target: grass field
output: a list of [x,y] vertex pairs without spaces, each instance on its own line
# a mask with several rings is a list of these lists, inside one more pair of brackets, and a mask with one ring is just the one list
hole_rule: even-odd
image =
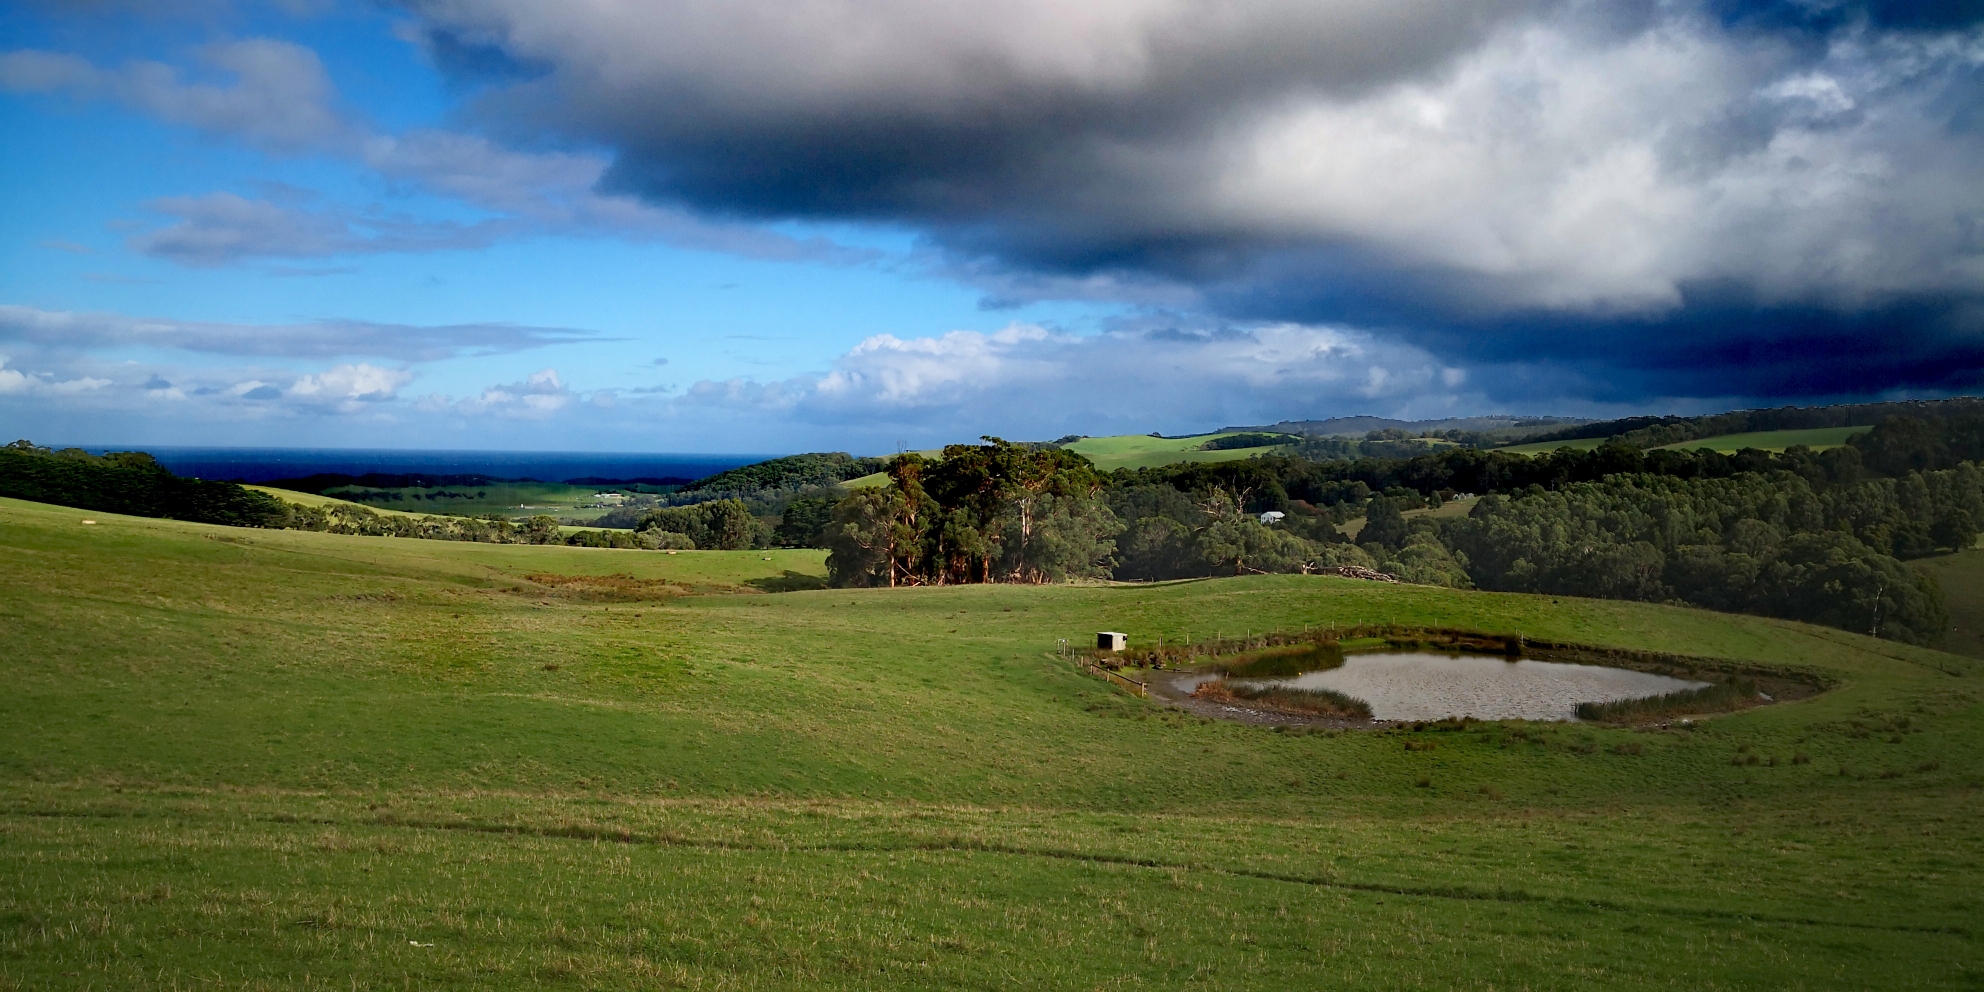
[[1105,471],[1121,467],[1146,467],[1183,461],[1228,460],[1274,450],[1284,446],[1272,445],[1254,448],[1201,451],[1201,446],[1217,438],[1245,432],[1222,432],[1217,434],[1172,438],[1147,435],[1128,435],[1085,438],[1063,445],[1064,449],[1084,455]]
[[[1845,444],[1848,438],[1871,429],[1866,427],[1847,427],[1743,433],[1702,439],[1662,446],[1666,449],[1679,450],[1707,449],[1726,453],[1748,448],[1779,452],[1796,445],[1806,445],[1818,451]],[[1581,439],[1570,441],[1543,442],[1510,446],[1499,450],[1520,454],[1538,454],[1562,448],[1589,450],[1599,447],[1606,439]]]
[[1822,450],[1846,444],[1849,437],[1869,431],[1869,427],[1843,427],[1814,429],[1743,433],[1703,439],[1663,446],[1670,449],[1683,450],[1707,449],[1727,453],[1749,448],[1778,452],[1797,445],[1805,445],[1815,450]]
[[[1467,516],[1478,502],[1480,497],[1450,500],[1435,508],[1426,508],[1403,511],[1401,515],[1409,520],[1417,517],[1426,516],[1437,518],[1451,518]],[[1354,539],[1360,534],[1366,522],[1366,517],[1358,516],[1337,526],[1338,531]]]
[[1565,448],[1577,450],[1592,450],[1603,444],[1605,439],[1589,438],[1573,440],[1529,443],[1494,449],[1515,454],[1534,455]]
[[[428,511],[413,512],[391,509],[379,504],[358,503],[333,497],[254,485],[244,487],[296,504],[306,506],[357,506],[381,515],[412,517],[416,518],[433,515],[448,515],[448,510],[444,508]],[[559,528],[562,533],[570,533],[588,529],[583,527],[566,525]],[[460,514],[468,512],[456,507],[454,514]],[[595,516],[605,511],[592,511],[590,515]]]
[[389,509],[421,515],[438,514],[484,516],[492,513],[519,519],[540,514],[588,520],[606,513],[610,507],[596,506],[593,497],[602,492],[626,492],[615,487],[573,486],[560,483],[514,483],[493,483],[477,486],[417,487],[390,489],[348,487],[332,490],[327,496],[381,510]]
[[[820,572],[819,552],[648,552],[488,545],[243,530],[107,516],[0,499],[0,970],[0,988],[914,988],[1197,989],[1975,988],[1984,977],[1977,922],[1984,917],[1984,663],[1822,628],[1653,605],[1474,593],[1293,575],[1118,586],[762,592]],[[1802,670],[1837,683],[1827,694],[1667,731],[1548,724],[1306,735],[1186,718],[1084,676],[1053,655],[1053,642],[1113,628],[1145,640],[1391,620],[1698,654]]]
[[244,487],[298,505],[319,507],[340,506],[359,506],[375,513],[399,516],[416,517],[427,516],[427,513],[390,509],[380,505],[359,503],[332,497],[256,485],[249,485]]
[[1915,561],[1915,566],[1934,577],[1944,594],[1950,615],[1952,627],[1944,646],[1949,651],[1977,658],[1984,658],[1984,550],[1973,549],[1962,553]]
[[[1198,450],[1199,446],[1216,437],[1242,432],[1227,432],[1220,434],[1175,438],[1164,438],[1147,435],[1132,435],[1086,438],[1061,446],[1086,457],[1101,471],[1107,472],[1122,468],[1144,468],[1191,462],[1216,462],[1241,459],[1285,451],[1288,445],[1206,451]],[[885,473],[876,473],[842,483],[848,489],[885,485],[889,481]]]

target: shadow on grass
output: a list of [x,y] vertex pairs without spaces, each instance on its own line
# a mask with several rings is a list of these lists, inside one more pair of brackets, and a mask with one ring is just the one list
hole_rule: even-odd
[[827,585],[825,579],[820,576],[787,570],[778,576],[768,577],[746,580],[744,584],[762,591],[775,593],[826,589]]

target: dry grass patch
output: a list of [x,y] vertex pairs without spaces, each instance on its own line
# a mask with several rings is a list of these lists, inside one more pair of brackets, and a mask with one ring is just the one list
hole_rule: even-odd
[[560,575],[549,573],[535,573],[524,576],[526,580],[538,588],[521,587],[517,590],[528,595],[548,595],[566,599],[589,602],[637,602],[669,599],[687,594],[692,590],[686,585],[661,579],[642,579],[624,574],[593,576]]
[[1192,693],[1192,697],[1215,702],[1244,704],[1260,709],[1297,714],[1364,720],[1372,718],[1368,703],[1332,690],[1299,688],[1283,685],[1252,686],[1235,684],[1223,678],[1216,678],[1200,684]]

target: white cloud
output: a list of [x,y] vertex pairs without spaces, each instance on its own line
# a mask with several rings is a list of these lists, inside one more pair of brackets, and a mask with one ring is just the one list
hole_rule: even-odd
[[350,148],[361,133],[335,108],[336,92],[315,51],[292,43],[262,37],[212,45],[202,51],[202,61],[230,80],[225,84],[187,81],[177,68],[158,62],[132,61],[114,69],[101,69],[73,55],[28,50],[0,53],[0,88],[17,91],[66,92],[85,98],[111,99],[158,118],[213,134],[240,138],[261,147],[286,153]]
[[35,395],[68,396],[100,390],[112,384],[109,379],[84,376],[63,380],[49,373],[30,373],[7,367],[8,357],[0,354],[0,395]]
[[[1345,238],[1413,266],[1435,266],[1472,278],[1468,290],[1498,295],[1501,303],[1584,309],[1661,309],[1677,305],[1688,283],[1728,278],[1759,288],[1767,299],[1813,299],[1857,305],[1868,296],[1943,288],[1984,290],[1984,267],[1945,265],[1962,256],[1953,217],[1984,208],[1984,167],[1961,151],[1968,143],[1923,131],[1919,90],[1897,87],[1896,75],[1984,65],[1984,46],[1876,58],[1850,44],[1839,44],[1820,70],[1777,76],[1776,59],[1686,22],[1600,44],[1552,25],[1503,34],[1434,81],[1403,83],[1354,100],[1306,99],[1261,115],[1237,135],[1204,201],[1212,212],[1265,234],[1291,238]],[[1760,131],[1731,145],[1730,116],[1748,115]]]
[[537,420],[547,418],[570,406],[578,397],[565,386],[555,369],[547,368],[531,374],[520,382],[491,386],[475,396],[457,400],[436,394],[425,398],[419,405],[426,412],[449,412],[471,416],[488,415],[514,419]]
[[178,68],[141,60],[106,70],[74,55],[30,50],[0,53],[0,89],[22,92],[59,92],[85,99],[113,100],[162,120],[285,154],[332,154],[359,162],[388,180],[463,203],[493,215],[473,222],[435,221],[343,207],[309,210],[225,191],[153,200],[148,207],[179,220],[128,238],[135,251],[192,266],[218,266],[255,258],[318,258],[354,254],[475,249],[506,239],[549,233],[631,237],[756,257],[853,263],[873,259],[876,253],[695,216],[597,189],[612,159],[598,152],[516,151],[479,136],[428,128],[393,136],[370,128],[339,109],[337,91],[314,51],[274,39],[250,39],[204,48],[202,61],[232,78],[229,84],[186,81]]
[[926,338],[871,337],[850,350],[822,375],[770,383],[737,380],[696,382],[675,405],[680,416],[700,408],[867,431],[913,432],[919,438],[954,438],[988,431],[1018,437],[1051,437],[1071,430],[1089,433],[1205,429],[1240,421],[1266,422],[1333,412],[1437,411],[1478,398],[1454,392],[1467,378],[1418,351],[1349,328],[1282,324],[1219,332],[1130,331],[1084,336],[1016,323],[992,334],[964,330]]
[[368,405],[394,400],[396,392],[415,378],[412,371],[388,369],[363,363],[336,366],[322,372],[304,375],[293,382],[283,394],[287,399],[309,405],[328,407],[339,412],[350,413],[364,409]]
[[411,361],[433,360],[464,355],[506,353],[555,344],[599,339],[590,332],[575,329],[492,323],[430,326],[332,320],[287,324],[242,324],[128,316],[114,313],[52,311],[16,305],[0,305],[0,342],[15,342],[53,352],[137,346],[226,355],[309,358],[364,356]]

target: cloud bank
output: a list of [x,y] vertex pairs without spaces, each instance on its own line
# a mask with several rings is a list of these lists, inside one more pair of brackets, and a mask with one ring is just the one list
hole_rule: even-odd
[[[104,360],[84,351],[43,350],[33,366],[0,364],[0,407],[22,421],[123,423],[122,436],[142,436],[137,425],[167,409],[180,420],[206,420],[213,435],[252,433],[261,425],[310,423],[309,431],[358,444],[393,444],[410,429],[535,443],[640,446],[658,450],[891,450],[899,442],[920,447],[967,440],[987,432],[1018,438],[1052,438],[1067,433],[1187,432],[1232,423],[1274,421],[1332,411],[1442,416],[1488,402],[1467,374],[1415,348],[1344,327],[1279,324],[1241,330],[1154,325],[1081,336],[1025,323],[995,332],[959,331],[927,337],[871,336],[842,355],[824,373],[776,381],[702,380],[676,393],[571,383],[555,367],[458,395],[408,395],[416,370],[365,361],[321,364],[305,372],[248,364],[229,366]],[[307,334],[285,353],[315,357]],[[235,330],[223,330],[218,345],[237,354]]]
[[[1862,390],[1968,387],[1984,370],[1973,342],[1984,332],[1984,32],[1974,5],[1573,2],[1109,2],[1072,7],[1035,0],[953,3],[587,2],[549,7],[526,0],[409,0],[437,63],[488,86],[480,117],[491,128],[609,147],[618,154],[602,188],[706,215],[886,222],[919,228],[941,249],[941,271],[981,281],[994,303],[1037,293],[1181,299],[1233,320],[1374,326],[1457,365],[1484,366],[1547,355],[1625,396],[1678,392],[1797,396],[1837,393],[1842,377],[1811,368],[1814,347],[1836,364],[1871,349],[1894,352],[1855,366]],[[1710,375],[1678,354],[1705,347],[1752,363]]]
[[15,305],[0,305],[0,346],[12,343],[65,352],[133,346],[246,357],[322,358],[364,356],[407,361],[430,361],[460,356],[499,354],[566,343],[607,340],[589,331],[497,323],[428,326],[333,320],[277,325],[225,323],[130,317],[118,314],[53,311]]

